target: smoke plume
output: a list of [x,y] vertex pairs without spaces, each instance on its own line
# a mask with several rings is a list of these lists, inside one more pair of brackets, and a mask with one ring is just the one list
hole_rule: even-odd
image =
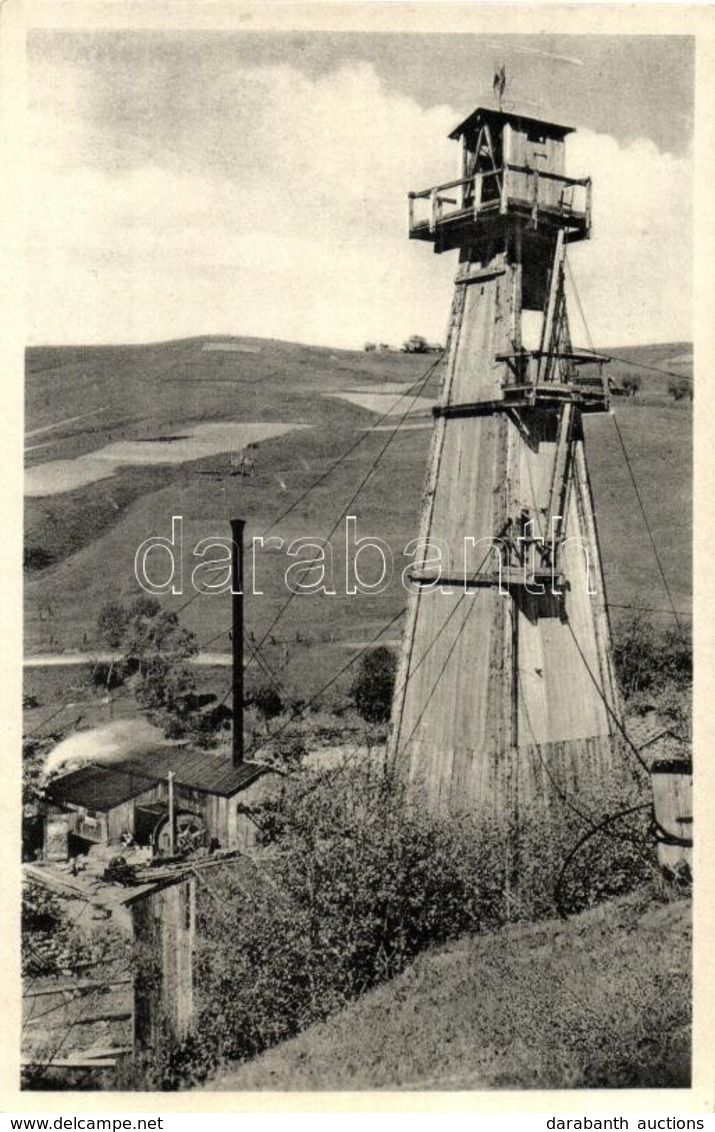
[[162,731],[144,720],[120,720],[90,730],[79,732],[63,740],[48,755],[44,770],[47,777],[70,771],[86,764],[110,764],[130,755],[138,755],[161,746],[171,745],[165,738]]

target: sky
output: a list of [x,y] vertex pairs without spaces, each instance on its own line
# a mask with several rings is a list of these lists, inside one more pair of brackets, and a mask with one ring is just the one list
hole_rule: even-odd
[[459,148],[446,134],[478,104],[491,105],[494,68],[505,62],[509,79],[506,108],[578,127],[567,143],[567,174],[594,180],[593,239],[568,252],[589,327],[571,311],[575,343],[610,346],[691,339],[693,40],[687,37],[517,36],[257,32],[35,31],[28,38],[28,179],[26,209],[29,344],[142,342],[205,334],[264,336],[337,347],[360,348],[366,340],[398,344],[413,332],[444,341],[457,253],[434,256],[428,244],[407,240],[407,193],[456,177]]

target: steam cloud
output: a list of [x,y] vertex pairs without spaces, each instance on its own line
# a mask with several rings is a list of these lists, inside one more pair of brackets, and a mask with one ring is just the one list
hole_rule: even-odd
[[44,769],[47,777],[70,771],[86,764],[110,764],[130,755],[140,755],[159,746],[170,746],[162,731],[144,720],[121,720],[75,734],[63,740],[48,755]]

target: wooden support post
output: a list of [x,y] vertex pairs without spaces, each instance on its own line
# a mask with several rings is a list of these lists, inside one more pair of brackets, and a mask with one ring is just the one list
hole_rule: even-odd
[[532,225],[535,231],[538,226],[538,210],[539,188],[539,174],[538,170],[534,170],[532,176]]
[[556,564],[557,532],[553,525],[554,519],[560,516],[561,524],[559,535],[563,536],[566,520],[567,496],[570,479],[570,453],[574,413],[574,405],[567,402],[561,407],[551,489],[547,519],[552,525],[550,533],[554,533],[554,544],[552,548],[552,562]]
[[550,366],[556,313],[563,285],[563,270],[564,236],[563,229],[559,228],[557,236],[551,273],[549,292],[542,330],[538,374],[538,381],[545,381]]
[[169,855],[172,859],[175,855],[176,844],[175,846],[175,812],[173,783],[174,779],[174,771],[169,771],[167,776],[168,786],[168,818],[169,840]]
[[436,226],[436,216],[437,194],[436,188],[432,188],[430,192],[430,205],[429,228],[430,233],[434,233]]
[[500,189],[500,212],[503,216],[506,214],[508,207],[508,185],[506,173],[506,169],[503,168]]
[[242,764],[244,756],[244,571],[244,538],[245,520],[234,518],[231,522],[232,540],[232,676],[233,706],[233,731],[232,754],[234,767]]
[[515,748],[519,745],[519,695],[520,691],[519,666],[519,608],[516,601],[512,601],[510,610],[511,622],[511,662],[510,719],[510,738],[511,746]]

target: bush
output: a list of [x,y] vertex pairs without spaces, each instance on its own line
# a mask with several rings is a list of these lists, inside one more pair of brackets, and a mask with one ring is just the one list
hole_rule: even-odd
[[622,386],[627,396],[631,398],[635,397],[640,390],[642,385],[641,375],[628,373],[622,378]]
[[24,548],[23,555],[23,565],[26,570],[31,571],[39,571],[44,569],[51,565],[54,561],[54,555],[44,547],[32,545]]
[[271,720],[280,715],[283,709],[283,702],[280,695],[272,684],[262,684],[254,691],[249,693],[246,699],[248,703],[256,707],[262,716],[266,727]]
[[362,718],[371,723],[385,722],[389,719],[394,691],[396,668],[396,661],[392,652],[384,645],[365,653],[360,663],[350,691],[351,699]]
[[672,377],[668,386],[668,393],[676,402],[687,398],[692,401],[693,397],[693,386],[692,381],[682,377]]
[[130,615],[127,609],[116,601],[109,601],[102,606],[97,621],[97,631],[99,639],[111,649],[118,649],[123,641],[128,627]]
[[126,666],[110,662],[98,661],[92,665],[89,675],[89,682],[92,687],[108,692],[115,689],[123,684],[126,673]]
[[159,1074],[162,1088],[175,1088],[178,1081],[199,1077],[220,1059],[249,1057],[327,1016],[370,987],[398,973],[420,949],[465,931],[499,923],[501,895],[489,869],[483,868],[476,840],[465,840],[459,822],[434,822],[406,806],[402,786],[391,771],[370,760],[321,771],[305,771],[285,783],[282,798],[269,807],[263,828],[272,832],[276,847],[265,864],[255,863],[252,874],[233,878],[231,869],[212,874],[211,893],[202,889],[199,904],[201,948],[198,963],[199,1025],[188,1046],[176,1050]]
[[613,637],[613,655],[620,686],[627,699],[645,691],[653,694],[663,692],[669,684],[682,688],[686,687],[692,679],[692,641],[689,627],[677,624],[665,629],[658,627],[650,620],[640,604],[636,602],[631,613],[615,626]]
[[[167,1089],[202,1079],[221,1059],[246,1059],[322,1020],[370,988],[400,973],[419,951],[469,932],[492,931],[510,919],[526,920],[555,914],[554,887],[563,861],[584,830],[566,806],[555,837],[545,837],[540,809],[524,807],[513,821],[495,822],[490,815],[480,815],[479,827],[469,818],[435,818],[408,799],[401,779],[381,760],[370,758],[319,771],[305,770],[284,782],[282,794],[254,817],[274,843],[265,858],[217,869],[199,895],[197,986],[198,1026],[188,1042],[174,1048],[157,1071],[156,1084]],[[574,858],[562,897],[569,912],[637,885],[652,872],[655,853],[644,822],[637,822],[614,838],[604,834],[590,840]],[[509,885],[517,868],[524,886]],[[620,794],[612,809],[629,805]]]

